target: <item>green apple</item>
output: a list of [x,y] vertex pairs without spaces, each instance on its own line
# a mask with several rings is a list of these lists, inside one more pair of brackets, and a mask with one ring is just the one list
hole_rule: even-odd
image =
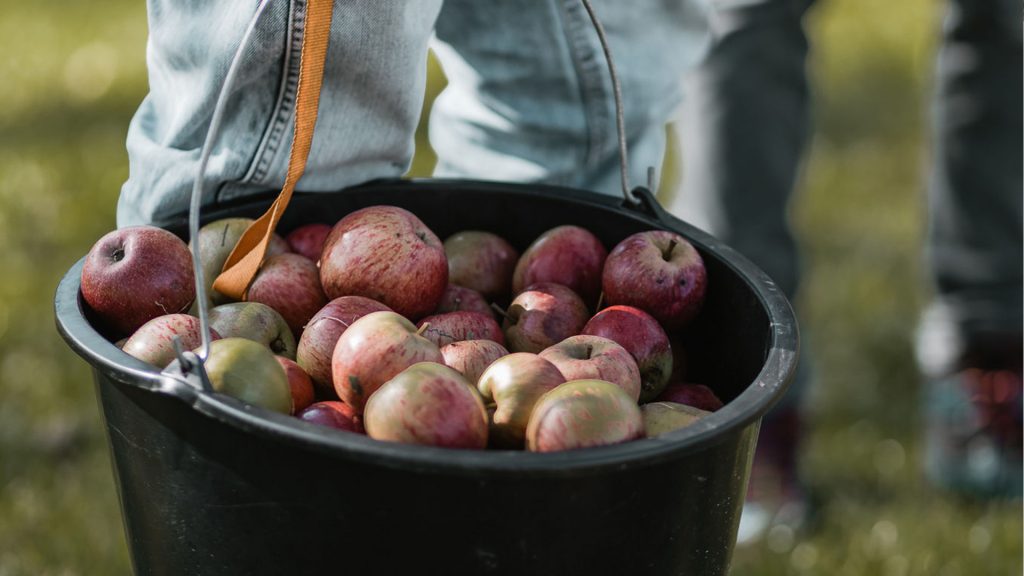
[[209,317],[210,326],[223,338],[234,337],[245,338],[263,344],[276,354],[292,360],[296,358],[297,344],[294,336],[286,320],[270,306],[256,302],[236,302],[217,306],[210,310]]
[[231,337],[211,342],[209,356],[205,363],[205,368],[211,384],[216,391],[229,395],[245,402],[288,415],[292,412],[293,404],[291,390],[285,370],[266,346],[245,338]]
[[670,431],[688,426],[710,413],[704,410],[683,404],[672,402],[652,402],[641,406],[646,437],[654,437]]

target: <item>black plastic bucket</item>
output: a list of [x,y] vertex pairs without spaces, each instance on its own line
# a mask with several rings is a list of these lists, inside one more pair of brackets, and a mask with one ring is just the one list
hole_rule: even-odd
[[[253,407],[226,396],[202,392],[121,352],[91,326],[78,294],[82,260],[68,271],[56,293],[56,324],[69,345],[91,365],[107,428],[133,567],[138,574],[200,575],[311,574],[683,574],[714,575],[728,572],[761,416],[781,397],[791,380],[797,360],[798,330],[789,303],[768,277],[732,249],[662,211],[650,194],[640,189],[641,207],[625,207],[621,198],[562,188],[464,181],[381,181],[333,194],[296,194],[279,230],[310,222],[331,223],[356,208],[387,203],[412,210],[442,238],[461,229],[485,229],[500,233],[521,249],[546,229],[562,224],[579,224],[594,232],[610,248],[632,232],[655,228],[675,230],[691,240],[705,259],[710,284],[704,310],[685,336],[690,379],[710,384],[727,404],[722,409],[688,427],[660,437],[607,447],[549,454],[497,451],[461,451],[386,443],[313,425]],[[269,200],[262,198],[207,211],[203,220],[262,214]],[[166,226],[184,236],[185,217]]]

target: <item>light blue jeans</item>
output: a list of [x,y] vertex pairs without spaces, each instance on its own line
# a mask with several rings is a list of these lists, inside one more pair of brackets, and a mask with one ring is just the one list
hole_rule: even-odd
[[[567,185],[620,194],[612,87],[597,37],[580,0],[422,1],[336,0],[317,125],[306,171],[296,189],[303,191],[331,191],[379,178],[398,177],[408,169],[414,150],[414,132],[422,106],[428,46],[434,48],[449,80],[430,117],[430,138],[439,158],[436,175]],[[186,213],[199,158],[217,97],[234,53],[257,5],[251,1],[148,0],[149,36],[147,51],[150,91],[131,122],[127,142],[130,170],[118,204],[118,226],[167,222]],[[247,48],[205,176],[205,206],[282,186],[289,156],[305,1],[271,0]],[[605,27],[621,79],[634,185],[645,182],[647,166],[660,166],[664,152],[665,126],[682,101],[681,78],[702,56],[707,46],[706,0],[593,0],[594,8]]]

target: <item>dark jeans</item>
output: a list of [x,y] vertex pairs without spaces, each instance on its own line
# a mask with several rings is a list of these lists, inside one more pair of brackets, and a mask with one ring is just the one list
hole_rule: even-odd
[[[936,294],[923,323],[923,356],[948,365],[967,343],[993,335],[1020,335],[1022,318],[1022,76],[1021,7],[1019,0],[950,0],[938,61],[933,118],[934,151],[929,186],[929,229],[926,250]],[[808,135],[810,94],[805,67],[808,46],[801,19],[813,0],[763,0],[719,5],[710,18],[715,42],[706,61],[689,80],[683,127],[685,181],[675,213],[718,236],[762,267],[792,299],[800,278],[799,256],[786,214]],[[790,399],[801,394],[799,381]]]

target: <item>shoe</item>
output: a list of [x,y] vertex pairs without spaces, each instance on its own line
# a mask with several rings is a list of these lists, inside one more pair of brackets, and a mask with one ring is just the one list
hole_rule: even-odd
[[926,390],[926,428],[925,475],[930,482],[942,489],[980,499],[1020,499],[1024,490],[1024,470],[1022,466],[1022,375],[1020,363],[1009,368],[967,368],[949,376],[928,382]]

